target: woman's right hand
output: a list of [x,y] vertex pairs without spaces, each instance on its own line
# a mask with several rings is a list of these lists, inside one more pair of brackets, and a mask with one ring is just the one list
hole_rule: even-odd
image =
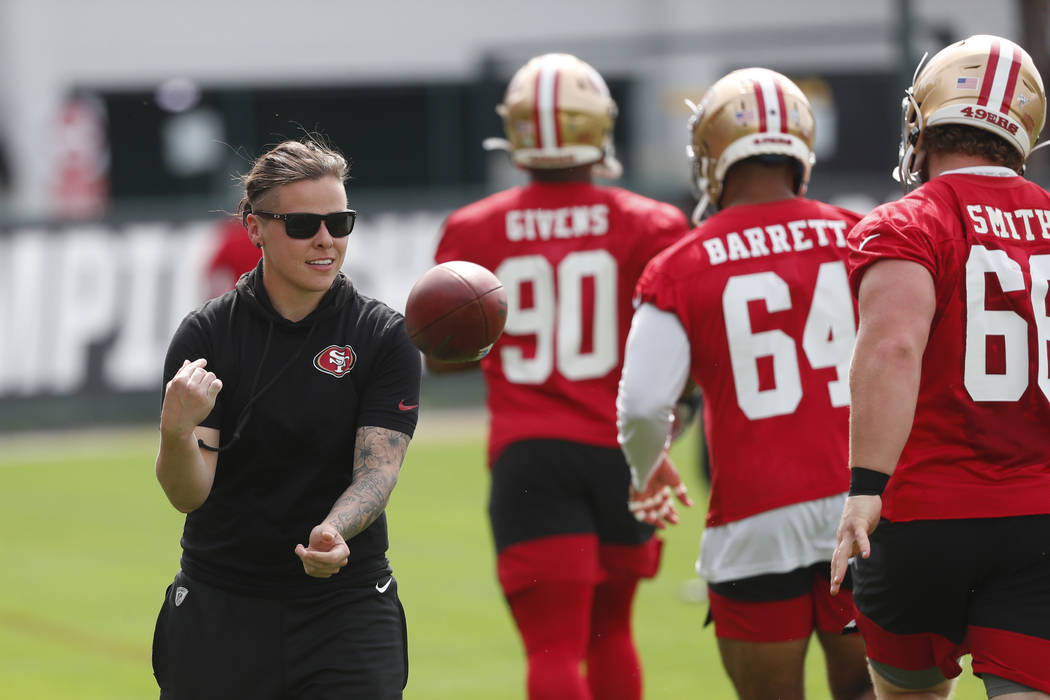
[[201,358],[191,362],[186,360],[166,386],[161,413],[160,426],[162,433],[176,437],[182,437],[192,432],[208,415],[214,407],[217,396],[222,387],[222,381],[213,373],[205,369],[208,360]]

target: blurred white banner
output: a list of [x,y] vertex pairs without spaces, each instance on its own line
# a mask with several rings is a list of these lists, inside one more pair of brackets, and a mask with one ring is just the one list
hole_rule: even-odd
[[[0,398],[73,395],[88,388],[116,393],[159,389],[166,344],[182,318],[207,297],[207,266],[220,240],[222,222],[207,221],[184,224],[142,223],[113,227],[102,224],[55,228],[22,228],[0,235]],[[409,214],[384,214],[361,217],[352,235],[344,269],[360,291],[402,311],[411,285],[429,266],[444,213],[424,212]]]

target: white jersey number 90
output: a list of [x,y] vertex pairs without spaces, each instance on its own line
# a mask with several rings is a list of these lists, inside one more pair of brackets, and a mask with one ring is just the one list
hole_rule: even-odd
[[[571,252],[554,268],[544,256],[536,255],[507,258],[495,272],[507,291],[508,310],[504,333],[511,335],[534,335],[536,339],[535,355],[526,358],[520,347],[504,346],[501,352],[502,371],[510,382],[524,384],[541,384],[549,378],[555,367],[561,375],[570,380],[584,380],[603,376],[616,367],[619,359],[617,306],[617,260],[605,250]],[[583,352],[583,291],[585,278],[592,278],[594,287],[593,344],[587,352]],[[531,287],[532,304],[523,308],[523,288]]]

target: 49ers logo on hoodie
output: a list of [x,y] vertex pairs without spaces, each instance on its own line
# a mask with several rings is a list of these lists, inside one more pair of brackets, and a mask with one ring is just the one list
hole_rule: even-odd
[[356,363],[356,354],[351,346],[347,345],[342,346],[330,345],[318,353],[315,357],[313,363],[318,370],[338,378],[345,376]]

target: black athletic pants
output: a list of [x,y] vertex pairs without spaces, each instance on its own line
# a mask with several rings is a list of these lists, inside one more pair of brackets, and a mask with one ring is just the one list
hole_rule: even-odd
[[404,614],[393,577],[385,577],[370,586],[337,591],[313,598],[284,600],[245,597],[193,581],[181,571],[168,588],[156,625],[153,649],[154,674],[161,689],[160,700],[301,700],[400,699],[408,676],[407,638]]

